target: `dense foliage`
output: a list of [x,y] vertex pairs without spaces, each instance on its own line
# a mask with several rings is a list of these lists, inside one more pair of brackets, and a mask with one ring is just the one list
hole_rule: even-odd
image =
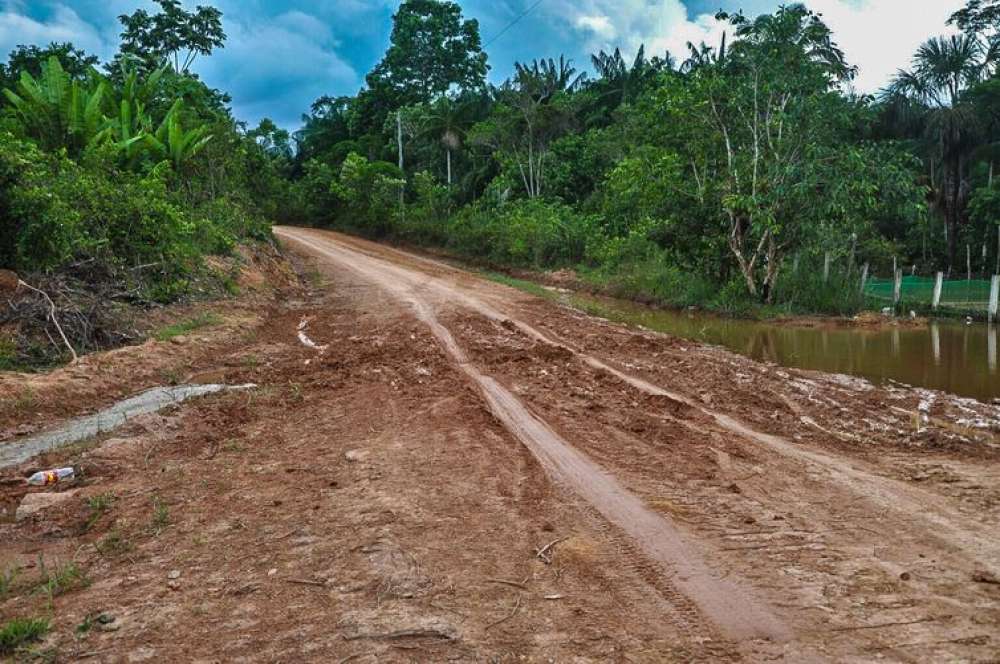
[[[992,146],[1000,126],[1000,79],[995,79],[1000,2],[975,0],[953,18],[962,35],[930,40],[915,55],[913,72],[903,72],[877,97],[855,95],[849,86],[856,73],[820,16],[797,3],[756,18],[719,14],[731,26],[719,47],[689,44],[689,57],[681,62],[668,53],[649,58],[643,49],[627,61],[620,51],[593,55],[593,76],[563,58],[516,64],[514,76],[499,85],[489,85],[475,21],[463,21],[457,3],[434,0],[407,0],[398,7],[389,50],[356,97],[320,98],[305,118],[293,164],[298,220],[435,247],[502,266],[575,267],[585,277],[634,297],[736,310],[761,301],[800,310],[852,311],[862,304],[856,285],[862,262],[884,271],[894,264],[918,264],[925,270],[965,267],[958,248],[970,243],[983,248],[983,264],[996,259],[1000,195],[994,192]],[[833,276],[816,279],[829,255]]]
[[228,253],[240,240],[269,238],[268,219],[285,200],[292,155],[284,132],[285,150],[278,145],[283,133],[268,122],[247,132],[226,107],[227,96],[202,84],[188,69],[196,57],[224,45],[220,11],[202,6],[194,13],[185,12],[175,0],[159,0],[161,12],[150,14],[143,10],[122,17],[122,50],[101,72],[99,60],[68,44],[17,47],[0,71],[4,104],[0,113],[0,267],[38,277],[87,265],[87,276],[99,275],[132,301],[167,301],[185,293],[201,269],[203,255]]

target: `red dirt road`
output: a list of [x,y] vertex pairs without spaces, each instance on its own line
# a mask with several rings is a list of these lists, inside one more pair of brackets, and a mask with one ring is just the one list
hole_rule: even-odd
[[[42,377],[12,375],[0,379],[0,429],[15,432],[108,405],[118,394],[148,387],[157,376],[261,386],[253,392],[206,397],[157,416],[144,416],[111,436],[46,456],[30,467],[81,463],[87,476],[64,501],[27,520],[0,522],[0,571],[20,570],[0,596],[0,617],[50,616],[54,630],[35,650],[57,661],[400,661],[582,662],[741,661],[995,661],[1000,638],[1000,452],[990,430],[968,431],[967,420],[992,417],[993,407],[916,390],[764,365],[714,348],[609,323],[488,281],[436,261],[334,233],[281,227],[275,231],[296,262],[304,284],[283,286],[270,301],[256,300],[202,339],[124,349]],[[45,570],[74,565],[87,583],[70,580],[51,597],[38,590]],[[9,516],[25,491],[10,486],[4,494]],[[94,621],[102,613],[116,618],[107,626]]]

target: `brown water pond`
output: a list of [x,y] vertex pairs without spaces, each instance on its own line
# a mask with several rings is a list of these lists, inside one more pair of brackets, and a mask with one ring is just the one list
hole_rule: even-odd
[[626,301],[575,294],[564,298],[568,304],[609,319],[723,347],[746,356],[784,366],[860,376],[876,383],[891,381],[943,391],[984,401],[1000,398],[1000,370],[998,366],[998,326],[977,323],[968,325],[963,322],[934,322],[918,327],[885,327],[874,329],[829,326],[801,327],[784,324],[732,319],[686,311],[660,310]]

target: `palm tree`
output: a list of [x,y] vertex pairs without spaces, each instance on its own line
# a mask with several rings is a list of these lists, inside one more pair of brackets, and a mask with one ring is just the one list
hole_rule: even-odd
[[896,108],[904,107],[921,113],[924,127],[924,145],[931,174],[931,183],[936,205],[944,217],[947,237],[948,262],[951,266],[956,258],[958,229],[965,217],[969,194],[969,172],[979,130],[975,108],[965,100],[966,93],[981,81],[991,65],[992,50],[987,50],[975,35],[955,35],[930,39],[920,46],[914,57],[912,70],[898,72],[883,96],[890,105]]
[[592,63],[600,78],[594,83],[595,87],[604,90],[600,96],[611,99],[613,108],[634,101],[649,80],[657,71],[656,66],[645,58],[645,46],[641,46],[630,68],[617,47],[611,55],[603,51],[591,56]]
[[453,99],[447,96],[442,96],[428,106],[422,123],[424,133],[434,136],[445,149],[446,157],[446,173],[448,188],[452,186],[452,161],[453,153],[461,148],[466,130],[471,124],[471,113],[473,106],[467,99]]

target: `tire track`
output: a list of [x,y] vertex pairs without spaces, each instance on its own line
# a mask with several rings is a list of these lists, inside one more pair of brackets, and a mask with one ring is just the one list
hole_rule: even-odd
[[[960,549],[970,552],[977,562],[984,560],[1000,565],[1000,544],[982,525],[942,503],[939,497],[897,480],[879,475],[866,469],[861,462],[849,462],[816,450],[809,449],[778,436],[757,431],[729,415],[707,408],[685,396],[624,372],[565,341],[555,338],[524,322],[506,315],[479,299],[443,282],[438,278],[395,265],[351,242],[344,242],[352,253],[361,254],[398,278],[435,292],[442,297],[471,309],[492,320],[511,323],[524,334],[538,342],[568,351],[592,368],[606,373],[649,395],[667,398],[707,416],[721,429],[807,466],[817,466],[823,469],[832,482],[864,498],[881,509],[891,511],[908,519],[922,521],[930,532],[959,545]],[[464,274],[460,270],[444,263],[392,249],[386,249],[407,259],[414,260],[456,275]]]
[[585,499],[606,519],[626,534],[637,549],[659,566],[666,596],[686,620],[693,621],[699,616],[713,625],[725,636],[731,640],[766,639],[784,642],[792,637],[791,631],[772,609],[756,597],[748,584],[731,576],[722,578],[708,567],[699,546],[667,519],[649,508],[611,475],[573,447],[523,405],[509,390],[474,366],[447,328],[442,325],[421,293],[445,290],[448,298],[490,318],[503,321],[507,318],[477,300],[444,287],[432,279],[417,280],[411,272],[340,246],[327,239],[308,239],[309,234],[285,229],[275,229],[277,233],[352,270],[410,306],[418,318],[427,325],[442,347],[476,386],[498,420],[532,452],[550,475]]

